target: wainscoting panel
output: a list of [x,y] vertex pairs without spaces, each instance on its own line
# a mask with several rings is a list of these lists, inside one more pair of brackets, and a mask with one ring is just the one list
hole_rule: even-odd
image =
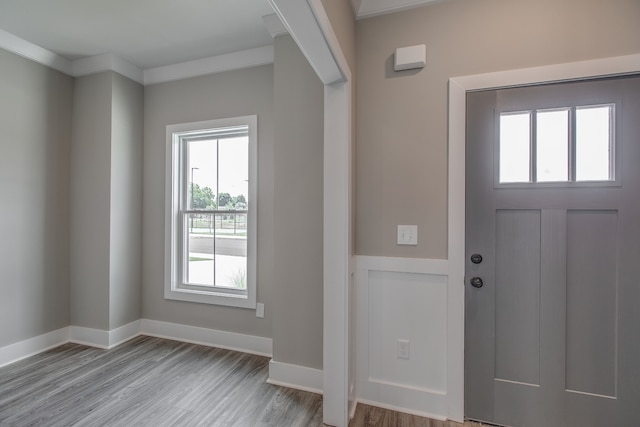
[[[356,356],[358,401],[382,407],[439,419],[447,419],[447,307],[448,263],[442,260],[409,259],[357,256]],[[400,346],[406,345],[408,340],[408,358],[402,356]]]

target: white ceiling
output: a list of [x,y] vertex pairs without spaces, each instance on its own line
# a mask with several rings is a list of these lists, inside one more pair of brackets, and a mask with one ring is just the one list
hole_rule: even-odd
[[71,60],[107,53],[111,53],[142,69],[168,65],[272,44],[272,40],[260,17],[274,13],[267,0],[0,0],[0,28],[12,34]]
[[[223,70],[257,65],[273,61],[272,38],[267,28],[272,20],[263,21],[262,16],[274,14],[268,0],[0,0],[0,46],[73,75],[82,75],[102,69],[112,69],[146,84]],[[329,0],[334,1],[351,1],[358,19],[444,0]]]

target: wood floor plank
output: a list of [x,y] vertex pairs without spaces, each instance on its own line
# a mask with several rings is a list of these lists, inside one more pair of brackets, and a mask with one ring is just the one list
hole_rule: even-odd
[[[111,350],[102,350],[75,344],[66,344],[10,365],[0,368],[0,427],[134,426],[281,427],[322,427],[322,395],[267,384],[269,358],[221,349],[144,336],[140,336]],[[460,427],[460,424],[435,421],[359,404],[354,418],[349,427]],[[480,424],[464,424],[473,427]]]

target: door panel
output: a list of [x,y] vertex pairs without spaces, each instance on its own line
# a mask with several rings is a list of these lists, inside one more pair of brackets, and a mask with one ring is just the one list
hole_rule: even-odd
[[[639,426],[634,412],[640,399],[640,282],[640,201],[640,77],[626,77],[532,87],[505,89],[472,93],[467,96],[466,245],[465,392],[465,416],[501,425],[524,426]],[[499,116],[500,112],[515,112],[600,104],[615,104],[615,120],[612,127],[616,145],[611,157],[615,165],[614,181],[605,183],[556,183],[503,185],[498,182],[498,154]],[[469,286],[473,277],[482,278],[483,287]],[[478,265],[469,261],[475,252],[484,258]]]
[[616,397],[616,358],[617,314],[617,263],[618,217],[616,211],[574,211],[567,212],[567,287],[566,330],[567,335],[566,350],[566,389],[572,391],[612,397]]
[[536,267],[540,262],[541,245],[540,234],[540,211],[522,210],[497,210],[496,215],[496,260],[495,303],[495,378],[501,380],[539,385],[539,359],[540,333],[539,329],[540,301],[540,269]]

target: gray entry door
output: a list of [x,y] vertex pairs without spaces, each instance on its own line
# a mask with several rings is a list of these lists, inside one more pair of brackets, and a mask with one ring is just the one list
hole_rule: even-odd
[[466,206],[465,414],[468,418],[507,426],[640,426],[640,217],[640,76],[469,93],[467,97]]

